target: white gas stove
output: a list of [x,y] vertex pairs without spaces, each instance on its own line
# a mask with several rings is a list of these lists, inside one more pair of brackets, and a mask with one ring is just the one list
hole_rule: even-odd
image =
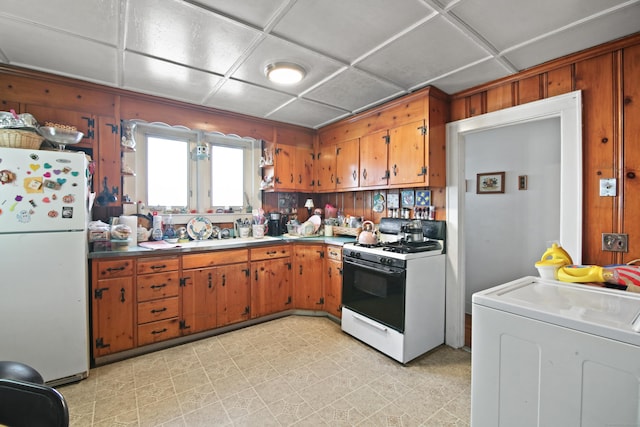
[[375,245],[345,244],[343,250],[343,295],[342,330],[404,364],[444,342],[445,248],[445,238],[444,221],[424,221],[424,240],[408,242],[399,237],[401,228],[408,220],[384,218],[380,226],[381,243]]

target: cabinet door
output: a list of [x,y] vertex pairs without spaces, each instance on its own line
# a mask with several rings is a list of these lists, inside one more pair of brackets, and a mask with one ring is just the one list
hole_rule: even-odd
[[250,288],[249,267],[248,263],[223,266],[217,268],[217,326],[220,327],[249,319],[250,311]]
[[295,177],[294,175],[295,183],[295,189],[299,191],[307,192],[311,192],[315,189],[315,184],[313,172],[314,162],[314,154],[312,146],[297,146],[295,149],[296,156],[295,157]]
[[399,186],[415,184],[425,184],[428,176],[425,159],[425,135],[423,135],[424,121],[418,121],[395,128],[389,130],[390,141],[389,152],[389,168],[390,172],[389,185]]
[[216,327],[216,268],[205,268],[185,271],[183,275],[182,300],[182,310],[183,334],[191,334],[214,328]]
[[381,186],[388,184],[388,176],[387,156],[389,141],[388,131],[382,131],[367,135],[361,138],[360,143],[360,187]]
[[336,144],[336,189],[340,189],[357,188],[359,184],[359,138],[341,142]]
[[275,175],[274,179],[275,185],[275,189],[281,190],[288,189],[293,190],[296,188],[295,179],[295,159],[296,155],[294,146],[292,146],[281,144],[276,144],[275,155]]
[[342,274],[342,261],[327,258],[325,263],[326,267],[325,286],[324,285],[325,293],[325,302],[324,309],[330,314],[340,318],[341,316]]
[[293,274],[293,302],[295,308],[311,310],[319,310],[323,309],[324,300],[323,297],[323,267],[324,249],[322,245],[294,245],[294,251]]
[[315,163],[316,175],[316,189],[319,191],[330,191],[335,190],[335,179],[336,157],[336,146],[332,144],[330,145],[321,146],[317,154]]
[[251,262],[251,318],[254,318],[286,310],[292,308],[291,283],[291,264],[288,258],[279,258],[279,259]]
[[133,348],[134,344],[134,313],[133,280],[131,276],[99,280],[95,281],[92,293],[93,356],[98,357]]

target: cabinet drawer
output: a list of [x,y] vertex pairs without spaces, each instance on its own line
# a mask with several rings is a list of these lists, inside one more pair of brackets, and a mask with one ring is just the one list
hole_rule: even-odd
[[289,245],[278,245],[276,246],[271,246],[258,248],[254,248],[250,249],[251,261],[285,257],[290,256],[290,249]]
[[138,315],[138,324],[141,324],[176,317],[179,315],[179,301],[178,296],[164,299],[138,303],[137,307]]
[[183,263],[183,269],[202,268],[235,263],[244,262],[248,260],[248,249],[237,249],[235,250],[221,250],[195,254],[183,255],[182,261]]
[[179,273],[177,272],[171,272],[141,275],[137,275],[137,299],[139,302],[163,298],[167,297],[178,296],[179,290]]
[[129,276],[133,274],[133,268],[134,262],[132,258],[127,259],[122,259],[106,261],[97,261],[98,279],[121,277]]
[[176,257],[162,257],[146,258],[142,258],[137,261],[137,273],[142,274],[155,273],[167,271],[175,271],[179,269],[179,259],[176,255]]
[[336,260],[338,261],[342,261],[342,247],[336,246],[327,246],[325,250],[327,260],[328,259]]
[[141,346],[177,337],[180,335],[180,330],[178,317],[173,319],[164,320],[145,324],[138,326],[138,346]]

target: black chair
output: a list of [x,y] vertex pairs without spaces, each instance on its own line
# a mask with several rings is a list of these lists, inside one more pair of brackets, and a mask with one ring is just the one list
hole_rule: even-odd
[[16,362],[0,362],[0,424],[12,427],[68,427],[69,423],[68,407],[64,398],[58,391],[51,387],[44,385],[41,375],[34,369],[26,365]]

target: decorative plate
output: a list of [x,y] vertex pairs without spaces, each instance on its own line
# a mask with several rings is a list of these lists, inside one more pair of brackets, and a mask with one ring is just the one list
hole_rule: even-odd
[[430,201],[430,190],[417,190],[416,193],[416,206],[428,206],[431,204]]
[[373,197],[373,211],[378,213],[384,211],[385,203],[384,195],[381,193],[375,193]]
[[207,218],[198,216],[191,219],[187,224],[187,232],[190,238],[194,240],[201,240],[208,239],[211,235],[213,231],[211,221]]

